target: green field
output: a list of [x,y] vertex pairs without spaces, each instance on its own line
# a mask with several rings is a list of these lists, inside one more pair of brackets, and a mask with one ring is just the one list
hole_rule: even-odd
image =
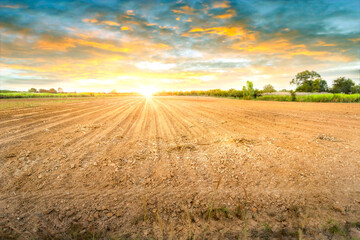
[[19,92],[0,92],[0,98],[6,99],[13,98],[54,98],[83,97],[111,97],[122,96],[139,95],[136,93],[94,93],[90,92],[76,93],[39,93]]
[[[297,95],[295,101],[300,102],[338,102],[349,103],[360,102],[360,94],[312,94],[308,95]],[[292,100],[291,96],[285,95],[287,96],[281,95],[267,95],[263,96],[259,96],[256,100],[275,101],[292,101]]]

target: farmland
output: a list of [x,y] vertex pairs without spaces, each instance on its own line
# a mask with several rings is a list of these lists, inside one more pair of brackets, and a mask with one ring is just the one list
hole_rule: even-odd
[[[213,238],[226,239],[265,238],[347,239],[359,236],[360,196],[360,105],[341,103],[316,103],[248,101],[218,98],[190,97],[154,97],[150,99],[137,96],[107,98],[103,97],[61,101],[46,100],[29,108],[26,104],[36,99],[21,100],[26,105],[2,108],[0,114],[0,238],[103,238],[108,237],[169,239],[174,238]],[[17,100],[1,99],[0,105],[7,106]]]

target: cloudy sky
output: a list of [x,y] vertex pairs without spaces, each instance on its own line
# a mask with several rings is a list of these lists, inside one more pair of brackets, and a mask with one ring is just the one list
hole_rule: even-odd
[[182,90],[219,88],[223,89],[236,88],[241,89],[247,80],[253,81],[255,87],[260,89],[269,82],[278,90],[291,87],[289,83],[296,73],[305,70],[316,70],[330,85],[335,78],[342,76],[348,77],[359,83],[360,71],[360,0],[333,0],[295,1],[288,0],[204,1],[140,1],[91,0],[87,1],[46,0],[12,1],[0,0],[1,72],[0,89],[26,90],[32,87],[39,88],[62,87],[66,90],[89,91],[133,91],[141,87],[153,86],[158,90]]

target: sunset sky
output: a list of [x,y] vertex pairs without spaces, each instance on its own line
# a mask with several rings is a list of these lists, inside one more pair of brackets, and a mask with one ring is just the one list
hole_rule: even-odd
[[8,1],[0,0],[1,62],[0,89],[26,90],[32,87],[39,88],[63,87],[65,91],[109,91],[115,89],[121,92],[134,91],[141,87],[153,86],[158,90],[182,90],[219,88],[224,89],[234,88],[241,89],[247,80],[253,81],[256,88],[262,89],[265,84],[270,83],[278,90],[291,87],[289,83],[296,73],[305,70],[316,70],[330,84],[339,76],[349,77],[359,84],[360,66],[360,0],[305,1],[262,1],[258,0],[238,1],[135,1],[96,0],[90,1],[35,1]]

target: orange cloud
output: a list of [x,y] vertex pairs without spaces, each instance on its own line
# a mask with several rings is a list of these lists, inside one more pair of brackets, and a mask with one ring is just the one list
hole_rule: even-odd
[[229,8],[230,6],[228,1],[221,1],[219,2],[214,2],[212,6],[212,8]]
[[190,17],[189,19],[183,20],[186,22],[192,22],[192,19]]
[[255,35],[251,33],[250,33],[243,28],[241,27],[215,27],[211,28],[194,28],[189,31],[191,33],[201,33],[212,34],[223,35],[231,37],[244,37],[250,40],[255,40]]
[[134,15],[136,14],[132,11],[134,10],[128,10],[126,11],[127,15],[135,16]]
[[14,5],[0,5],[0,8],[7,8],[16,9],[21,8],[21,5],[16,4]]
[[123,26],[122,25],[121,30],[126,31],[128,30],[133,31],[133,29],[127,26]]
[[182,10],[175,10],[177,9],[170,10],[175,13],[184,14],[184,13],[187,14],[192,14],[194,11],[194,9],[186,5],[182,7],[179,8]]
[[128,52],[129,50],[129,48],[125,47],[119,47],[113,44],[107,43],[102,43],[80,39],[73,39],[72,41],[77,44],[79,45],[92,47],[96,48],[110,51],[115,52]]
[[219,15],[218,15],[213,18],[224,19],[231,18],[235,16],[236,14],[235,10],[234,9],[230,9],[226,11],[226,13]]
[[37,48],[45,50],[66,51],[68,49],[66,48],[74,47],[76,47],[75,46],[74,42],[70,39],[66,39],[62,41],[40,40],[37,43]]
[[175,13],[183,14],[185,12],[181,10],[170,10],[173,11]]
[[168,50],[172,48],[167,45],[160,43],[153,43],[149,41],[134,40],[130,42],[103,42],[105,41],[99,42],[95,40],[83,38],[84,39],[78,38],[67,38],[59,40],[57,39],[52,39],[42,38],[37,43],[36,48],[46,50],[64,51],[71,47],[72,48],[79,46],[86,46],[109,51],[113,52],[117,52],[128,53],[126,52],[137,53],[144,52],[144,49],[149,50]]
[[281,39],[277,40],[272,40],[255,44],[253,44],[242,47],[236,48],[238,49],[245,50],[249,52],[260,53],[278,53],[276,52],[283,53],[288,51],[286,50],[304,49],[306,48],[304,44],[296,45],[292,45],[288,40],[284,39]]
[[360,38],[351,38],[353,39],[348,39],[351,41],[355,43],[360,41]]
[[194,9],[186,5],[186,6],[181,7],[181,9],[183,9],[186,14],[192,14],[194,10]]
[[86,23],[90,22],[91,23],[97,23],[98,21],[98,20],[94,18],[95,19],[83,19],[82,21]]
[[314,45],[317,46],[336,46],[336,44],[328,43],[327,43],[323,41],[320,41],[320,40]]
[[306,56],[310,56],[315,59],[329,61],[339,61],[346,62],[351,61],[351,58],[338,53],[334,53],[325,51],[317,51],[309,50],[306,45],[302,44],[293,44],[286,39],[279,39],[277,40],[271,40],[263,42],[257,43],[241,43],[238,45],[232,46],[231,48],[244,51],[249,53],[264,54],[274,54],[282,58],[286,58],[286,59],[301,55]]
[[121,25],[117,22],[111,21],[103,21],[100,23],[105,24],[112,26],[119,26]]

